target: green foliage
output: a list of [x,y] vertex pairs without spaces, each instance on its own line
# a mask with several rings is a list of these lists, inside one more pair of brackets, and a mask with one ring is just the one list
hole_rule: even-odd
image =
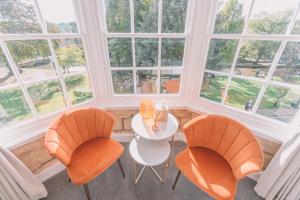
[[16,63],[19,64],[22,62],[25,62],[38,59],[39,58],[45,58],[49,56],[50,56],[50,52],[47,41],[45,40],[18,40],[14,41],[8,41],[7,44],[10,51]]
[[136,51],[136,66],[141,67],[148,67],[157,66],[158,62],[158,39],[142,39],[138,38],[135,40],[136,44],[135,43]]
[[288,25],[290,21],[290,17],[292,16],[293,12],[293,10],[286,10],[284,11],[280,11],[273,14],[263,13],[260,14],[255,16],[250,20],[249,25],[249,30],[247,30],[251,33],[266,34],[284,34]]
[[188,0],[163,0],[162,5],[162,32],[169,33],[180,33],[184,32],[185,28],[185,23],[187,10],[187,6]]
[[184,52],[184,48],[185,40],[183,39],[179,39],[175,38],[177,39],[162,39],[161,55],[161,65],[164,66],[181,66],[182,64]]
[[35,85],[32,86],[28,88],[28,92],[30,93],[31,97],[36,104],[40,104],[38,102],[42,100],[50,100],[53,96],[55,93],[60,92],[60,86],[58,82],[56,81],[48,81],[50,82],[45,82]]
[[210,69],[220,71],[224,68],[230,69],[236,49],[237,45],[237,40],[233,40],[213,39],[215,40],[211,40],[210,46],[209,48],[207,64],[206,65],[208,69]]
[[212,74],[206,73],[205,73],[200,96],[211,100],[217,102],[221,102],[223,93],[227,82],[228,78],[224,76],[217,76]]
[[132,50],[131,39],[129,38],[109,38],[108,41],[108,45],[110,61],[110,65],[114,67],[132,67]]
[[84,76],[80,75],[76,76],[72,76],[65,79],[65,83],[68,88],[70,88],[80,85],[84,82]]
[[158,23],[157,25],[158,19],[158,0],[134,0],[135,14],[134,19],[135,17],[135,32],[146,32],[148,33],[153,32],[157,32],[158,28]]
[[0,32],[3,33],[8,33],[12,34],[17,33],[41,33],[42,31],[40,26],[39,26],[37,18],[33,7],[31,4],[25,3],[19,0],[0,0]]
[[69,45],[67,46],[61,47],[56,50],[58,61],[60,65],[64,70],[68,71],[69,68],[73,66],[81,66],[85,64],[84,54],[83,49],[79,47],[76,45]]
[[92,92],[80,91],[73,91],[73,93],[75,97],[75,99],[73,103],[75,104],[78,103],[85,101],[91,98],[92,98],[93,94],[92,96]]
[[29,116],[30,114],[30,110],[24,98],[21,90],[16,88],[11,88],[13,89],[4,90],[0,90],[0,107],[4,109],[7,114],[8,115],[1,116],[0,114],[0,121],[5,124],[10,122],[10,121],[19,119],[23,119]]
[[112,75],[113,81],[114,92],[118,94],[132,94],[134,90],[133,85],[133,72],[131,71],[123,70],[121,71],[112,71]]
[[243,5],[237,0],[229,0],[221,11],[217,16],[214,27],[214,33],[241,33],[243,28],[244,23],[243,12]]
[[239,62],[248,62],[252,63],[256,65],[260,62],[272,63],[273,60],[278,49],[280,42],[268,41],[257,40],[253,41],[246,41],[240,51],[239,58]]
[[129,4],[129,0],[105,0],[106,10],[106,16],[107,28],[109,32],[130,32],[130,17]]

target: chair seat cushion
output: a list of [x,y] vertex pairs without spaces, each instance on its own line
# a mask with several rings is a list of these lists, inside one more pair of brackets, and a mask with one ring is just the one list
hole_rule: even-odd
[[220,155],[216,152],[206,148],[200,147],[191,147],[178,154],[176,158],[176,165],[186,177],[198,187],[206,192],[211,196],[216,199],[234,199],[235,193],[236,193],[237,181],[234,176],[231,168],[225,159]]
[[107,138],[96,138],[82,144],[73,152],[70,163],[67,167],[67,171],[69,176],[73,183],[78,185],[80,184],[84,184],[90,181],[99,175],[112,165],[116,160],[120,157],[124,150],[123,146],[119,143],[111,139]]

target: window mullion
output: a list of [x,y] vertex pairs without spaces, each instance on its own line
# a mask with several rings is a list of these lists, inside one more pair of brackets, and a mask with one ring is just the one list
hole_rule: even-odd
[[46,40],[48,41],[49,48],[52,56],[55,68],[59,78],[59,80],[62,90],[64,98],[65,99],[67,103],[67,107],[70,107],[71,106],[71,102],[67,93],[67,90],[62,73],[60,68],[59,65],[56,54],[55,53],[55,52],[52,41],[50,39]]
[[160,76],[161,70],[161,41],[162,39],[160,33],[161,35],[162,21],[162,0],[159,0],[158,15],[158,33],[160,36],[158,42],[158,64],[157,81],[157,86],[156,84],[157,90],[157,94],[160,94],[161,74]]
[[9,51],[7,46],[6,46],[5,42],[4,42],[0,40],[0,45],[7,60],[10,66],[13,71],[16,78],[27,102],[35,118],[37,118],[39,117],[33,102],[27,90],[27,88],[23,82],[23,81],[18,71],[18,69]]
[[286,35],[290,35],[291,32],[293,28],[297,18],[297,16],[300,11],[300,1],[296,9],[295,10],[295,11],[287,28],[287,30],[285,34]]
[[[136,77],[136,66],[135,43],[135,39],[134,35],[131,37],[132,43],[132,57],[133,73],[133,78],[134,90],[134,94],[137,94],[137,90]],[[130,22],[131,28],[131,34],[134,34],[135,28],[134,25],[134,5],[133,0],[129,0],[130,8],[130,18],[131,24]]]
[[[233,72],[234,74],[235,65],[236,65],[240,50],[242,46],[244,40],[243,39],[239,39],[239,40],[234,57],[231,67],[230,74],[228,78],[228,80],[225,89],[224,94],[222,98],[222,104],[225,104],[225,102],[227,95],[228,91],[232,78]],[[249,11],[248,10],[247,16],[245,20],[243,29],[242,33],[243,35],[246,31],[249,23],[249,21],[253,7],[255,0],[252,0]]]
[[286,41],[283,41],[280,46],[277,52],[273,62],[270,69],[269,70],[268,74],[265,80],[267,80],[266,81],[261,90],[258,96],[255,104],[253,108],[252,112],[256,112],[258,108],[260,102],[267,87],[268,86],[274,72],[277,64],[281,56],[286,45]]
[[[259,106],[261,100],[272,78],[274,72],[282,54],[287,43],[287,40],[283,40],[280,45],[273,62],[268,74],[266,78],[266,81],[263,86],[258,96],[255,104],[252,111],[254,113],[256,112]],[[298,11],[299,13],[300,3],[294,13],[290,23],[289,24],[286,32],[285,35],[289,35],[292,30],[293,27],[298,13]]]
[[45,33],[47,33],[47,26],[45,21],[42,16],[40,9],[38,5],[37,0],[33,0],[33,4],[35,12],[36,12],[39,23],[42,28],[42,32]]
[[240,39],[237,46],[233,61],[231,67],[230,72],[227,83],[226,84],[226,85],[223,97],[222,98],[222,104],[224,104],[226,99],[229,87],[231,82],[232,76],[233,75],[235,66],[239,55],[240,49],[242,45],[243,41],[244,40]]

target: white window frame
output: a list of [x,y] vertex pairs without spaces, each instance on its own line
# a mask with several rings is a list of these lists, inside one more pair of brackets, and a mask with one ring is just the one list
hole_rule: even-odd
[[[182,75],[179,95],[141,95],[123,96],[113,94],[113,90],[109,65],[109,59],[106,41],[107,37],[105,15],[102,0],[73,0],[75,12],[77,19],[77,24],[80,29],[80,34],[74,34],[74,37],[80,37],[84,46],[88,72],[94,96],[92,101],[74,105],[74,107],[83,106],[94,106],[106,108],[121,109],[136,108],[139,106],[140,100],[146,97],[158,101],[163,99],[168,103],[170,107],[185,108],[201,112],[225,115],[236,119],[243,123],[260,136],[275,140],[283,141],[289,137],[296,129],[296,121],[289,124],[280,122],[258,115],[253,115],[234,108],[204,99],[199,97],[206,63],[206,59],[216,14],[217,4],[217,0],[189,0],[187,11],[185,31],[185,43]],[[27,142],[34,138],[43,134],[47,129],[50,123],[60,112],[49,115],[37,120],[19,123],[15,126],[5,130],[0,130],[0,144],[8,147]],[[28,34],[21,36],[25,39],[47,39],[60,38],[64,37],[69,38],[70,34],[65,35],[61,34],[54,35],[48,34]],[[241,37],[233,34],[224,36],[230,39],[236,39]],[[280,40],[282,36],[265,36],[274,40]],[[299,37],[295,36],[288,36],[288,39],[300,41]],[[6,39],[13,39],[18,35],[5,35]],[[146,34],[139,37],[154,37],[153,35]],[[156,35],[155,37],[163,37],[165,34]],[[254,39],[260,36],[250,35]],[[169,39],[174,34],[168,34]],[[299,111],[296,119],[300,118]],[[130,32],[127,36],[133,37]]]
[[[300,86],[282,82],[276,82],[271,80],[273,73],[285,47],[288,41],[300,41],[299,35],[288,35],[292,30],[296,20],[297,15],[300,11],[300,3],[296,9],[284,35],[270,35],[248,34],[246,32],[249,22],[254,4],[256,0],[251,0],[251,5],[244,22],[243,32],[239,34],[223,34],[213,33],[215,20],[217,16],[217,0],[211,3],[213,7],[210,20],[211,26],[208,26],[206,41],[201,73],[201,79],[199,82],[197,90],[197,98],[196,102],[201,102],[207,109],[209,106],[208,112],[221,113],[225,113],[229,115],[232,115],[238,119],[244,119],[246,124],[248,124],[252,127],[256,127],[257,131],[263,135],[270,138],[274,138],[278,140],[283,141],[295,130],[299,123],[300,111],[299,109],[292,119],[287,123],[261,115],[256,112],[260,102],[268,85],[282,86],[296,89],[300,91]],[[274,58],[273,62],[265,79],[261,79],[253,77],[248,77],[234,74],[234,70],[242,44],[244,40],[260,40],[279,41],[281,42]],[[258,95],[254,106],[251,112],[241,110],[225,104],[225,100],[227,96],[227,92],[232,78],[237,78],[245,80],[253,80],[263,84]],[[231,67],[230,72],[220,72],[206,69],[206,64],[210,41],[213,39],[234,39],[238,42]],[[205,72],[224,76],[228,78],[223,97],[221,103],[217,102],[201,97],[200,96],[203,77]]]
[[[80,15],[82,16],[80,4],[78,0],[73,0],[73,4],[76,26],[77,24],[78,33],[54,33],[52,34],[47,32],[47,26],[38,5],[37,0],[31,0],[37,19],[43,33],[11,34],[0,34],[0,46],[8,62],[8,67],[11,68],[16,79],[16,83],[10,84],[5,84],[0,86],[0,90],[13,88],[17,87],[21,90],[32,114],[32,118],[9,124],[5,127],[0,129],[0,144],[10,147],[28,140],[42,134],[46,129],[52,120],[61,113],[71,108],[77,108],[75,107],[95,105],[99,98],[99,93],[96,93],[94,81],[91,72],[90,56],[88,52],[86,41],[86,31],[85,24],[83,24]],[[20,74],[17,69],[17,66],[6,44],[7,41],[13,41],[15,40],[43,40],[47,41],[51,57],[54,63],[54,68],[57,74],[45,79],[29,81],[24,82]],[[66,103],[66,107],[50,113],[39,115],[34,105],[28,92],[27,87],[35,84],[42,83],[46,81],[54,81],[52,80],[59,82],[63,96]],[[55,39],[74,39],[76,38],[81,40],[84,52],[86,70],[82,72],[79,72],[63,74],[56,55],[52,40]],[[69,98],[67,88],[64,81],[66,77],[70,77],[78,75],[86,75],[89,77],[90,84],[93,95],[91,99],[76,104],[72,104]]]
[[[108,32],[106,24],[106,16],[105,11],[104,0],[96,0],[100,22],[98,23],[104,32],[103,36],[105,45],[105,51],[104,49],[106,60],[105,64],[107,67],[107,75],[109,78],[109,88],[112,98],[111,104],[110,105],[114,106],[113,104],[124,101],[124,99],[133,99],[132,103],[128,104],[128,106],[136,106],[139,100],[146,97],[149,98],[158,99],[163,98],[168,100],[172,102],[172,98],[175,98],[174,105],[177,104],[178,100],[182,97],[183,89],[184,72],[186,67],[188,39],[190,31],[191,18],[193,10],[192,3],[193,5],[194,0],[188,0],[186,20],[185,21],[185,29],[183,33],[161,33],[162,17],[162,0],[158,0],[158,33],[135,33],[134,16],[134,0],[129,0],[130,18],[131,33],[112,33]],[[111,67],[109,59],[108,45],[107,40],[109,38],[131,38],[132,46],[132,61],[133,67]],[[135,56],[135,38],[141,38],[150,39],[154,38],[158,39],[158,65],[155,67],[136,67]],[[161,64],[161,39],[171,39],[173,38],[181,39],[185,39],[183,60],[181,66],[177,66],[173,67],[172,66],[162,67]],[[153,70],[157,72],[157,88],[155,94],[145,94],[137,93],[136,72],[138,70]],[[113,88],[112,71],[120,71],[123,70],[133,71],[133,76],[134,94],[119,94],[115,93]],[[173,70],[171,69],[180,71],[180,85],[179,92],[174,94],[165,94],[160,92],[161,82],[160,78],[160,74],[161,70]]]

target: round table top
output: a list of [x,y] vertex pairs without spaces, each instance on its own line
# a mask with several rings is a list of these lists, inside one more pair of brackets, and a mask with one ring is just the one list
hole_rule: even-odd
[[133,159],[138,163],[145,166],[155,166],[163,164],[168,158],[170,154],[170,146],[168,142],[163,140],[159,141],[156,141],[148,140],[138,136],[136,140],[135,137],[131,142],[129,148],[130,153]]
[[168,120],[166,121],[159,121],[157,122],[158,126],[158,130],[154,130],[153,131],[152,126],[154,122],[153,119],[143,119],[141,115],[140,114],[136,114],[133,118],[132,123],[132,127],[135,133],[140,136],[146,139],[151,140],[163,140],[167,139],[176,133],[178,128],[178,122],[177,120],[172,114],[168,113]]

